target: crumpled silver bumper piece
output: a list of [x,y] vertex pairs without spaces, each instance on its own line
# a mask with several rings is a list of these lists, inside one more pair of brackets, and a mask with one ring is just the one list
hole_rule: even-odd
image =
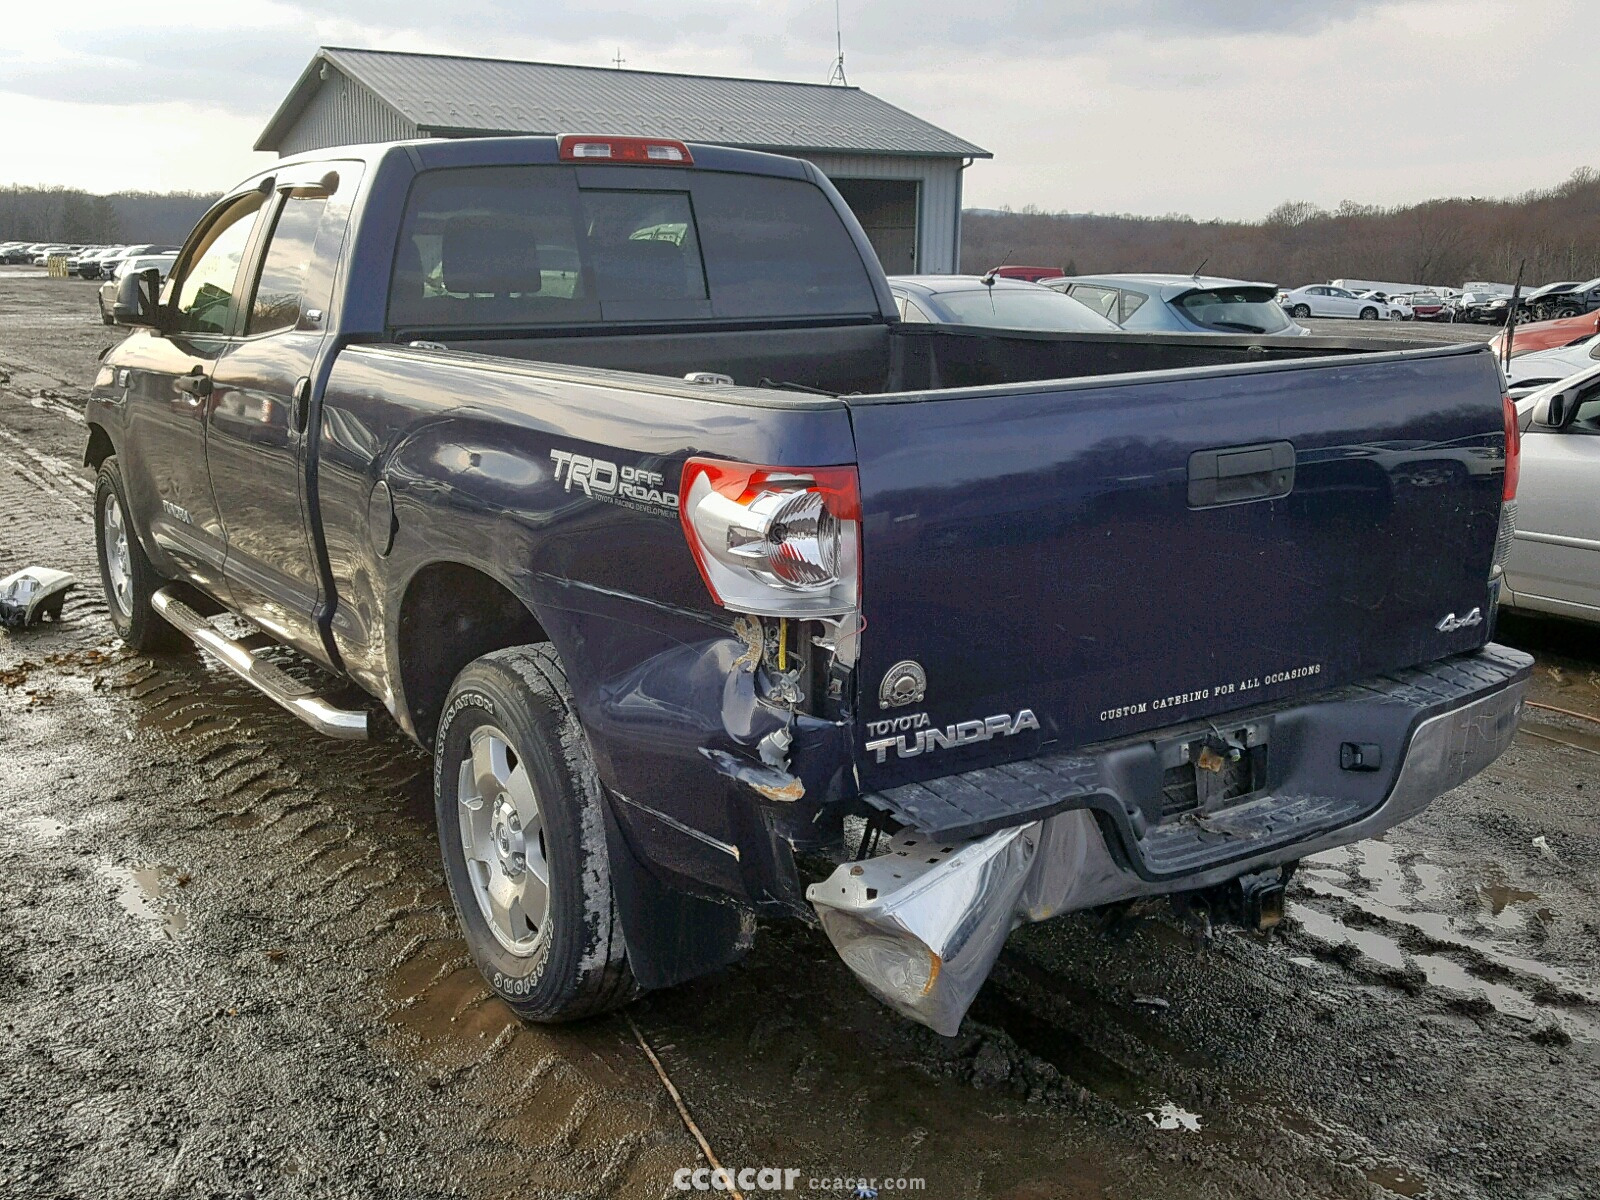
[[836,950],[868,990],[902,1014],[945,1035],[953,1035],[1015,925],[1127,899],[1195,890],[1373,836],[1420,812],[1429,802],[1483,770],[1505,750],[1514,735],[1526,678],[1420,723],[1412,737],[1395,783],[1385,800],[1361,819],[1264,852],[1174,879],[1150,880],[1116,861],[1090,811],[1072,810],[966,841],[940,842],[906,831],[895,836],[886,852],[864,861],[844,864],[806,892]]

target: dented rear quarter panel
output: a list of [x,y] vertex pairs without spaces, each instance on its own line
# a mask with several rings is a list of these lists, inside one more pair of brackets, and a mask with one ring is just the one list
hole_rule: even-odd
[[[400,348],[355,346],[340,354],[321,402],[318,471],[320,516],[338,603],[332,633],[347,670],[415,733],[399,664],[400,611],[406,590],[419,571],[436,563],[460,563],[494,578],[528,607],[561,653],[603,780],[619,798],[619,817],[661,868],[697,888],[727,891],[761,905],[775,873],[766,855],[786,853],[773,823],[798,822],[848,786],[849,740],[842,726],[802,718],[791,758],[799,795],[767,801],[748,784],[763,782],[755,742],[785,722],[759,701],[734,616],[713,604],[683,536],[674,496],[685,459],[699,453],[752,462],[824,466],[854,461],[848,413],[836,400],[755,393],[728,402],[664,378],[655,389],[641,376]],[[660,476],[656,500],[586,494],[564,454]],[[380,483],[393,498],[393,549],[380,553],[390,525]],[[602,466],[590,477],[607,484],[611,474]]]

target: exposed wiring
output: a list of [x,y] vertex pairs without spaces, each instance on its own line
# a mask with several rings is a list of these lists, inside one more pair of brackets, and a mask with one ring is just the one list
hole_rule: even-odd
[[697,1143],[703,1155],[712,1168],[729,1181],[728,1192],[738,1200],[745,1200],[742,1194],[731,1182],[732,1176],[722,1165],[712,1150],[707,1140],[689,1112],[678,1090],[670,1079],[661,1062],[631,1017],[623,1012],[623,1017],[639,1045],[647,1057],[674,1103],[685,1126]]
[[787,635],[787,618],[779,617],[777,656],[777,667],[780,672],[787,671],[787,653],[786,649]]

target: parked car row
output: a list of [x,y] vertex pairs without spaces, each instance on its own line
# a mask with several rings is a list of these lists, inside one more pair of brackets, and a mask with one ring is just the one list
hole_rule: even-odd
[[1105,331],[1304,335],[1309,331],[1289,320],[1274,302],[1276,288],[1274,284],[1212,277],[1165,274],[1113,274],[1097,276],[1059,276],[1035,282],[1001,274],[999,269],[984,276],[894,276],[890,282],[902,320],[999,328],[1088,332]]
[[[1467,283],[1462,289],[1436,288],[1399,291],[1383,289],[1357,290],[1362,281],[1344,281],[1324,284],[1311,284],[1278,293],[1278,301],[1294,318],[1343,317],[1362,319],[1412,319],[1506,324],[1512,309],[1512,289],[1505,284]],[[1573,318],[1600,311],[1600,277],[1586,281],[1553,282],[1522,293],[1516,304],[1516,321],[1521,324]]]
[[1381,293],[1371,292],[1360,294],[1329,284],[1315,284],[1276,293],[1277,303],[1296,319],[1334,317],[1367,320],[1391,319],[1395,314],[1385,299],[1378,299]]
[[154,244],[78,245],[59,243],[30,243],[13,241],[0,244],[0,264],[46,266],[52,257],[65,257],[68,274],[87,279],[110,278],[123,260],[132,256],[156,254],[176,254],[177,247]]

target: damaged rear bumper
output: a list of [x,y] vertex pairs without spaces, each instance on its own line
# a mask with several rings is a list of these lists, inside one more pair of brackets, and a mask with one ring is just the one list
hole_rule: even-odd
[[[1160,766],[1190,742],[1191,728],[1168,731],[1058,759],[1071,785],[1052,786],[1051,760],[964,775],[969,810],[991,793],[1013,808],[1011,823],[978,836],[951,838],[946,831],[960,819],[905,795],[896,816],[913,818],[881,856],[843,866],[806,892],[833,945],[866,987],[896,1010],[944,1034],[954,1034],[1014,925],[1120,901],[1202,889],[1382,833],[1485,768],[1507,748],[1515,732],[1532,658],[1493,644],[1481,651],[1216,724],[1239,745],[1271,753],[1270,787],[1161,818]],[[1157,791],[1155,821],[1147,794],[1153,778]],[[986,807],[984,823],[1006,820]]]

